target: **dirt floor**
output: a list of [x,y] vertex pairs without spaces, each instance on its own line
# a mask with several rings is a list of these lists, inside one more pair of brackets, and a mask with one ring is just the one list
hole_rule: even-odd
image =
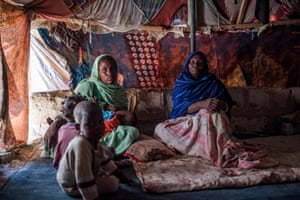
[[[36,141],[35,143],[29,145],[25,144],[20,144],[15,148],[14,148],[12,152],[8,152],[1,154],[3,155],[3,159],[1,159],[0,166],[0,189],[4,186],[9,179],[19,170],[31,159],[36,156],[39,156],[41,152],[42,148],[41,143],[40,141]],[[9,158],[8,158],[7,153],[9,153]]]
[[[40,156],[42,149],[41,143],[35,143],[31,145],[20,145],[13,151],[16,155],[15,159],[8,163],[0,165],[0,200],[24,200],[54,200],[70,200],[74,199],[67,195],[60,189],[55,177],[56,171],[52,164],[52,160],[50,159],[41,158]],[[133,180],[135,184],[131,185],[125,184],[121,184],[118,192],[108,195],[103,196],[103,200],[135,200],[139,199],[148,200],[179,200],[183,199],[198,200],[200,198],[204,200],[216,199],[231,200],[254,200],[258,199],[263,200],[282,200],[289,199],[293,200],[299,199],[300,195],[300,189],[299,191],[300,182],[260,185],[242,188],[225,188],[183,192],[159,193],[149,193],[144,191],[132,167],[128,167],[121,170]]]

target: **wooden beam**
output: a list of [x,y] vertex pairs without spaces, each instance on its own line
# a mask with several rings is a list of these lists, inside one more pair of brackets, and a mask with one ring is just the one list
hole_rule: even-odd
[[[197,32],[209,29],[213,31],[228,30],[251,29],[256,28],[258,28],[264,26],[264,24],[260,23],[251,23],[247,24],[241,24],[221,25],[215,25],[199,26],[195,27],[195,31]],[[162,26],[141,26],[136,30],[154,31],[163,32],[167,32],[172,30],[172,28],[168,29]],[[269,26],[287,25],[293,24],[300,23],[300,19],[292,19],[288,20],[285,20],[269,22]],[[62,18],[56,21],[58,21],[68,23],[70,23],[83,24],[88,22],[85,20],[73,18]],[[41,17],[37,17],[33,20],[42,21],[50,21]],[[89,21],[90,25],[98,26],[99,24],[98,22],[94,21]],[[185,33],[186,32],[190,32],[192,31],[190,27],[188,26],[184,28]]]
[[168,28],[161,26],[141,26],[137,29],[147,31],[149,31],[165,32],[167,32],[171,30],[172,30],[172,28]]
[[274,21],[272,23],[272,21],[268,24],[272,25],[276,25],[274,26],[279,25],[286,25],[300,23],[300,19],[288,19],[290,20],[286,20]]
[[240,7],[238,16],[236,24],[241,24],[243,21],[245,14],[246,9],[248,4],[248,0],[242,0],[241,6]]
[[[260,23],[251,23],[247,24],[240,24],[222,25],[215,25],[203,26],[197,27],[197,31],[203,31],[209,29],[213,31],[230,30],[249,29],[258,28],[266,25],[266,24]],[[270,26],[289,25],[300,23],[300,19],[291,19],[289,20],[274,21],[269,23],[268,24]]]

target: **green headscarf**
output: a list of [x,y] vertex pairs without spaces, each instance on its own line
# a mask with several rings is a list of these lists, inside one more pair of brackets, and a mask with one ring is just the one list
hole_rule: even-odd
[[114,59],[112,56],[105,54],[99,56],[95,59],[90,77],[82,80],[77,86],[74,91],[75,93],[79,93],[83,96],[85,96],[90,100],[94,98],[92,97],[96,97],[98,103],[102,109],[107,105],[111,105],[115,107],[119,110],[127,110],[128,102],[127,95],[125,91],[116,81],[117,78],[115,76],[115,82],[111,84],[107,84],[101,81],[98,70],[99,64],[102,59],[109,56],[113,58]]

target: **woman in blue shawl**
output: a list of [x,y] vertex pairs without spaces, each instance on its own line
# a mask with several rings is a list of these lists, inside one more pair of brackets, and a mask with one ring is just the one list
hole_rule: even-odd
[[207,58],[203,53],[198,51],[190,54],[185,62],[183,71],[176,80],[173,91],[173,109],[169,119],[158,124],[155,128],[154,137],[183,154],[194,156],[199,156],[208,160],[214,165],[218,167],[236,167],[249,169],[250,168],[263,168],[277,165],[278,162],[270,158],[266,159],[267,151],[254,144],[244,143],[232,137],[232,132],[228,116],[233,103],[232,99],[225,86],[212,74],[208,72]]
[[204,53],[197,51],[190,54],[185,62],[183,71],[181,73],[177,78],[173,90],[172,98],[173,102],[173,109],[170,115],[171,119],[188,114],[192,114],[198,111],[202,108],[207,108],[210,112],[214,112],[223,109],[227,114],[230,118],[230,110],[233,104],[232,98],[225,87],[221,81],[217,79],[215,75],[208,72],[208,64],[206,56]]

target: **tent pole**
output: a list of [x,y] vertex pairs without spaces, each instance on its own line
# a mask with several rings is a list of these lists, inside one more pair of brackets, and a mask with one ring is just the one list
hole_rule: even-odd
[[195,51],[195,46],[196,48],[195,41],[195,0],[190,0],[190,38],[191,52]]

